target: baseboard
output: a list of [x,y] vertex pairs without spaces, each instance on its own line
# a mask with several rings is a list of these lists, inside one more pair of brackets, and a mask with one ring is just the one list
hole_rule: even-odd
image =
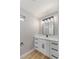
[[33,49],[27,52],[21,56],[20,55],[20,59],[24,59],[22,58],[24,57],[35,50],[36,49]]

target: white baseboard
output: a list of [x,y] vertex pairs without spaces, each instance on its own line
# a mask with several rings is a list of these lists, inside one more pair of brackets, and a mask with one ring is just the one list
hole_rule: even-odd
[[22,58],[24,57],[35,50],[36,49],[33,49],[27,52],[21,56],[20,55],[20,59],[24,59]]

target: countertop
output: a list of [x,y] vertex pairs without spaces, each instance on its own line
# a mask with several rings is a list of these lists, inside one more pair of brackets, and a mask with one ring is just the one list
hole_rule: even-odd
[[58,36],[57,35],[51,36],[46,37],[46,35],[40,34],[35,34],[34,37],[43,39],[48,40],[59,41]]

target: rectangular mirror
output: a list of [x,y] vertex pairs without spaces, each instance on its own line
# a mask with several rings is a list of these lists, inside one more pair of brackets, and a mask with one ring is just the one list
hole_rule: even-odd
[[43,21],[42,28],[42,33],[45,35],[54,35],[54,28],[55,30],[54,25],[54,18],[50,17],[52,18],[50,18],[43,20],[41,21]]

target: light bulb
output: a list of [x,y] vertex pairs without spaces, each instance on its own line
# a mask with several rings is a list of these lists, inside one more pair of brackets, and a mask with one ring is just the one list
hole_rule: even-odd
[[44,22],[45,21],[42,21],[42,25]]
[[50,22],[50,19],[47,19],[48,22]]
[[46,23],[49,21],[45,20],[45,24]]
[[54,19],[52,18],[49,20],[54,21]]

